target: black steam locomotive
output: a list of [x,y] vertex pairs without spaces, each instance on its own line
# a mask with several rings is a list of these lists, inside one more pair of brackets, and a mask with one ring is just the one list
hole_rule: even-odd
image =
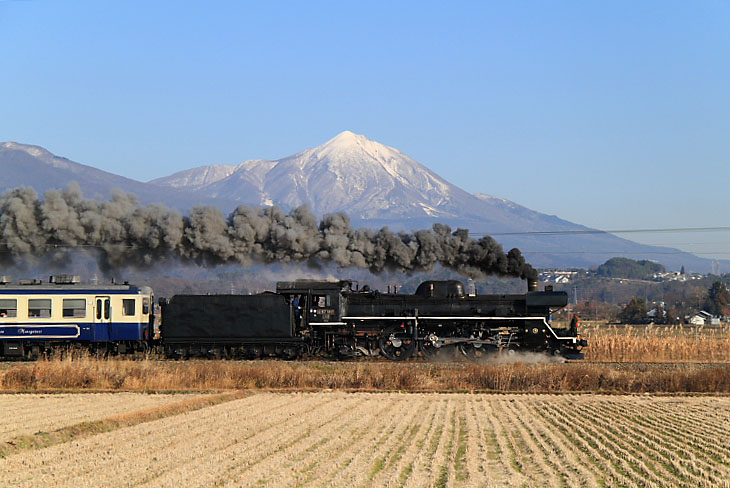
[[553,328],[550,313],[568,304],[567,293],[551,290],[537,291],[537,282],[530,282],[526,295],[468,295],[459,281],[427,281],[422,283],[413,295],[372,291],[367,288],[354,289],[351,281],[301,281],[279,282],[276,291],[253,295],[177,295],[168,300],[161,299],[162,311],[161,342],[167,357],[230,357],[253,358],[268,356],[295,358],[308,355],[321,355],[340,358],[381,355],[390,360],[404,360],[419,354],[431,360],[455,353],[477,361],[501,354],[511,354],[522,351],[542,352],[572,359],[583,359],[582,349],[588,343],[579,337],[574,324],[566,328]]

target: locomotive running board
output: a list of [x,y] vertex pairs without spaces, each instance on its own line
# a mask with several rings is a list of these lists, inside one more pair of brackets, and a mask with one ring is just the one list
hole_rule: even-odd
[[491,317],[469,316],[420,316],[390,317],[368,316],[344,316],[342,320],[391,320],[395,321],[410,320],[417,320],[421,321],[434,320],[466,320],[503,321],[539,321],[543,323],[555,339],[562,341],[570,341],[577,344],[577,338],[570,336],[558,336],[553,329],[548,323],[545,318],[540,316],[524,317]]

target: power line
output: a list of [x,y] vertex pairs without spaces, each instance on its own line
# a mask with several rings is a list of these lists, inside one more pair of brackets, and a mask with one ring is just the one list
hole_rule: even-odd
[[730,255],[730,252],[726,251],[710,252],[706,251],[702,252],[686,251],[675,251],[671,252],[659,251],[646,251],[642,252],[636,251],[561,251],[541,251],[519,250],[523,254],[575,254],[616,255],[622,254],[625,255],[673,255],[686,254],[701,255],[699,254],[708,255]]
[[606,230],[591,229],[579,230],[532,231],[516,232],[471,233],[473,232],[468,233],[473,236],[487,236],[532,235],[571,235],[594,234],[613,234],[636,233],[663,233],[686,232],[717,232],[730,231],[730,226],[718,226],[714,227],[697,227],[675,228],[630,229]]

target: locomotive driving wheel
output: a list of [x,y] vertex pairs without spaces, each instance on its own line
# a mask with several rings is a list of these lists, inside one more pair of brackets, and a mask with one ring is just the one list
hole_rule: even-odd
[[489,344],[481,344],[463,343],[459,345],[460,351],[471,361],[479,362],[487,360],[496,356],[498,352],[498,348],[496,346]]
[[380,335],[378,340],[381,353],[385,357],[390,360],[404,360],[410,357],[415,353],[417,344],[416,340],[411,335],[406,333],[402,328],[395,327],[385,328]]
[[456,345],[443,345],[439,346],[435,345],[433,339],[428,336],[426,339],[419,341],[419,348],[424,358],[428,359],[430,361],[450,361],[455,359],[456,354]]

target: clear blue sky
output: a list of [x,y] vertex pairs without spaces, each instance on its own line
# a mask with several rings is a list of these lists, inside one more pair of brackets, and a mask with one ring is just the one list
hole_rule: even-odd
[[[322,143],[345,129],[397,148],[468,191],[497,195],[542,212],[600,229],[730,226],[730,3],[724,1],[424,2],[316,2],[0,0],[0,139],[40,145],[70,159],[143,181],[202,164],[236,163],[253,158],[277,159]],[[730,258],[730,232],[707,234],[629,235],[633,240],[674,245],[694,251],[722,251]]]

